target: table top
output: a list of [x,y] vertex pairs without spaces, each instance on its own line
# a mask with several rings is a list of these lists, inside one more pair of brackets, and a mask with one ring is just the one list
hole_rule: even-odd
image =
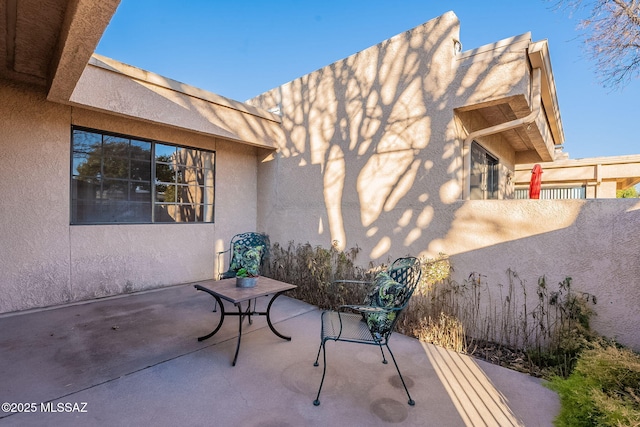
[[236,287],[236,279],[232,278],[219,280],[207,280],[195,283],[193,285],[199,285],[208,289],[214,294],[223,299],[235,304],[259,297],[290,290],[296,288],[297,286],[259,275],[256,286],[247,288]]

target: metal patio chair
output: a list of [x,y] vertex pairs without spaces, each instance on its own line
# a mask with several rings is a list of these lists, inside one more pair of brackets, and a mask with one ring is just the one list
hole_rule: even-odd
[[261,269],[265,264],[268,261],[270,245],[269,238],[266,234],[254,232],[246,232],[244,233],[237,234],[231,239],[229,249],[218,253],[218,265],[221,265],[220,260],[224,253],[229,253],[229,268],[224,272],[219,274],[219,279],[232,278],[236,276],[237,271],[240,267],[238,265],[238,259],[247,249],[262,246]]
[[[241,265],[240,260],[246,251],[251,248],[261,247],[260,271],[262,271],[265,264],[268,262],[270,250],[270,243],[268,235],[263,233],[251,232],[246,232],[234,235],[230,242],[229,249],[217,253],[218,259],[218,265],[222,265],[221,258],[225,253],[229,253],[229,266],[227,270],[219,274],[218,279],[234,278]],[[214,305],[214,312],[217,311],[217,301]]]
[[411,397],[394,356],[389,347],[388,342],[401,313],[406,307],[420,279],[421,273],[420,261],[414,257],[398,258],[386,271],[378,274],[373,282],[341,281],[345,283],[374,283],[374,287],[365,299],[364,305],[342,305],[337,311],[331,310],[324,311],[321,316],[321,343],[314,366],[319,366],[318,362],[321,350],[323,354],[323,376],[313,405],[320,405],[319,399],[326,373],[326,343],[331,340],[379,346],[382,356],[382,363],[387,364],[383,348],[384,345],[390,354],[408,397],[408,404],[412,406],[416,403]]

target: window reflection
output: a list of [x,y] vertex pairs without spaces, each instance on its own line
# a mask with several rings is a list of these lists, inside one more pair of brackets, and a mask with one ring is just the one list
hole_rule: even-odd
[[215,153],[201,150],[142,140],[75,127],[72,133],[72,169],[71,173],[72,209],[71,224],[114,223],[185,222],[213,222],[214,188],[214,171]]

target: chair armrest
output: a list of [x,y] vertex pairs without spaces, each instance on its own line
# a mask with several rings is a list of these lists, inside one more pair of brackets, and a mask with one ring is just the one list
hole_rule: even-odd
[[340,310],[345,309],[350,309],[364,314],[381,313],[387,313],[400,310],[400,308],[395,308],[377,307],[366,305],[341,305],[339,308]]
[[367,281],[349,280],[335,280],[331,282],[334,283],[338,283],[357,284],[365,284],[369,285],[373,283],[372,281]]

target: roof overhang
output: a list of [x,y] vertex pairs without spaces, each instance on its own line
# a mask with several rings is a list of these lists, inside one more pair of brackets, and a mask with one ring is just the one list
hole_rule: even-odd
[[564,133],[560,113],[559,103],[558,102],[554,77],[552,70],[547,40],[545,40],[531,43],[528,49],[528,53],[532,68],[539,68],[542,70],[541,93],[545,114],[551,130],[553,140],[555,145],[562,145],[564,142]]
[[94,53],[79,79],[68,102],[71,105],[151,123],[172,127],[268,149],[274,149],[283,137],[281,124],[282,118],[278,115],[159,75]]
[[[547,40],[531,43],[529,32],[520,36],[515,37],[462,54],[458,60],[467,62],[482,61],[499,68],[501,63],[501,57],[507,57],[504,63],[510,66],[517,52],[523,52],[521,61],[529,61],[518,70],[526,70],[523,75],[503,72],[504,77],[503,84],[507,89],[502,92],[503,96],[494,96],[489,99],[456,108],[456,112],[469,134],[492,128],[500,129],[499,133],[515,151],[515,164],[555,160],[555,147],[564,144],[564,136],[549,53]],[[533,69],[540,69],[540,82],[536,83],[533,77]],[[532,82],[530,86],[518,84],[518,81]],[[536,115],[534,110],[536,105],[540,105],[540,113]],[[523,124],[522,120],[529,117],[533,118]],[[518,126],[509,126],[510,123],[518,123]],[[541,99],[533,99],[537,95]]]
[[121,0],[5,0],[0,3],[0,77],[10,81],[24,83],[42,88],[46,93],[49,100],[57,102],[68,101],[76,84]]

